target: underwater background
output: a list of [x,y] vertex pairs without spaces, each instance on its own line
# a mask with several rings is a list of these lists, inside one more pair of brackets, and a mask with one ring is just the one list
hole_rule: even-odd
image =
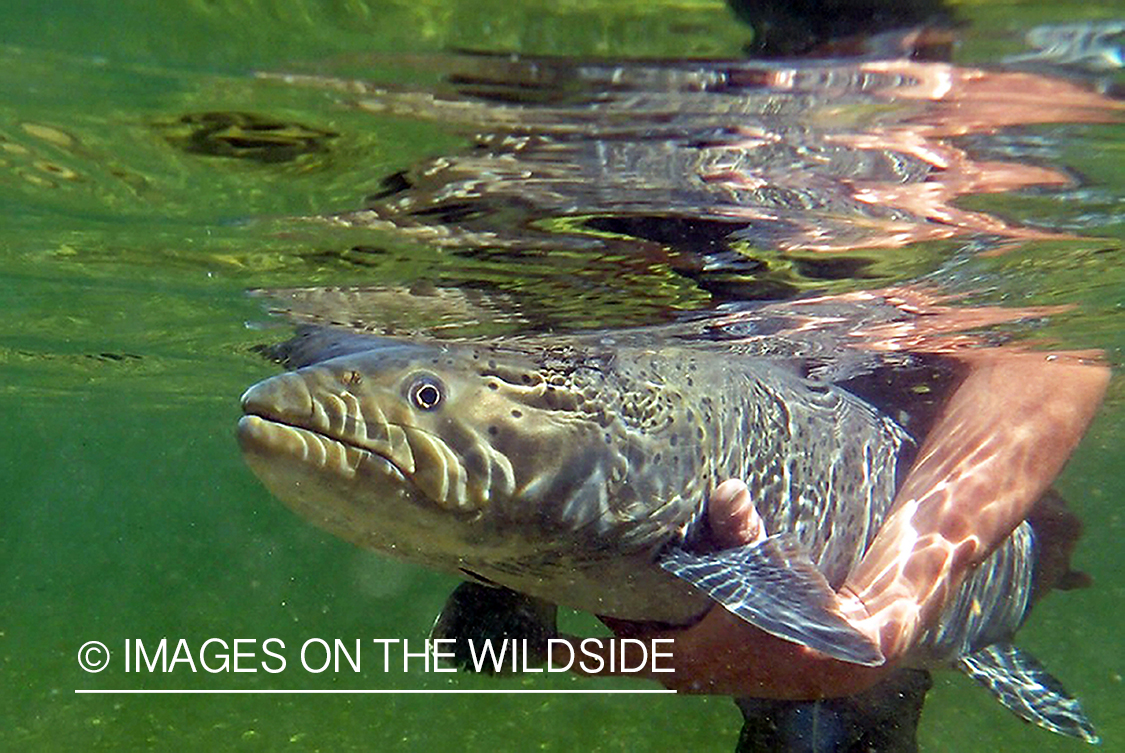
[[[456,580],[358,550],[314,528],[275,501],[244,466],[233,437],[242,390],[278,369],[253,349],[289,332],[248,289],[320,285],[464,285],[539,303],[541,321],[561,329],[651,324],[720,303],[718,289],[660,263],[622,265],[620,259],[570,252],[524,259],[515,254],[457,254],[420,236],[309,219],[358,209],[397,172],[472,144],[465,124],[358,108],[330,87],[302,86],[261,71],[357,77],[402,90],[430,90],[443,76],[426,57],[455,50],[607,58],[740,58],[752,50],[753,31],[720,2],[505,2],[233,0],[130,2],[8,2],[0,5],[0,476],[0,749],[13,750],[186,748],[261,749],[733,750],[742,719],[730,699],[660,695],[84,695],[75,689],[631,689],[643,683],[535,675],[501,680],[381,667],[312,673],[295,666],[297,649],[307,639],[423,639]],[[769,250],[724,291],[844,292],[917,280],[942,269],[981,305],[1068,305],[1033,333],[1053,347],[1102,349],[1116,371],[1125,357],[1125,124],[1117,120],[1016,126],[1021,153],[1068,176],[1069,185],[963,196],[955,204],[1017,225],[1066,230],[1067,237],[1025,239],[1000,253],[975,253],[970,241],[926,240],[871,251],[863,268],[817,264],[809,253]],[[1102,412],[1056,486],[1087,525],[1075,562],[1094,579],[1089,589],[1055,594],[1038,606],[1018,638],[1080,699],[1109,751],[1125,747],[1124,521],[1125,390],[1114,380]],[[1007,65],[1032,51],[1027,33],[1051,25],[1089,25],[1093,53],[1059,63],[1053,74],[1119,101],[1125,88],[1125,7],[1118,3],[979,2],[950,2],[941,12],[956,21],[952,63],[983,68]],[[923,751],[1078,750],[1085,745],[1023,724],[964,676],[941,671],[927,700],[919,735]],[[125,672],[125,641],[271,639],[284,640],[289,666],[281,673]],[[92,639],[105,643],[113,657],[106,672],[84,673],[75,656]],[[589,616],[569,614],[564,626],[577,633],[599,628]]]

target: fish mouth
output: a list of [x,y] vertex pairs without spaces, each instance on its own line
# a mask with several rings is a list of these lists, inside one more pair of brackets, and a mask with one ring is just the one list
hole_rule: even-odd
[[285,498],[309,486],[344,487],[344,494],[354,494],[362,486],[364,496],[384,497],[388,500],[408,500],[415,505],[440,511],[476,515],[477,506],[466,504],[444,484],[435,492],[416,477],[419,459],[413,443],[421,441],[424,448],[440,447],[440,439],[425,431],[383,421],[378,437],[360,435],[352,438],[345,432],[319,426],[309,426],[297,411],[280,409],[262,401],[243,398],[243,414],[238,423],[237,436],[244,458],[253,471],[278,497]]
[[301,489],[339,487],[341,493],[400,500],[406,495],[414,504],[432,506],[447,513],[476,516],[487,506],[494,474],[502,481],[504,491],[514,486],[514,474],[509,462],[486,446],[472,448],[482,459],[483,474],[474,475],[459,452],[431,429],[401,418],[400,397],[381,388],[368,390],[359,397],[335,384],[333,372],[311,368],[271,377],[249,388],[242,396],[238,438],[249,466],[280,497],[285,488],[279,477],[287,474],[289,484],[299,487],[287,491],[293,496]]
[[344,439],[258,413],[245,413],[238,422],[237,437],[242,451],[248,458],[259,457],[268,461],[284,457],[315,468],[319,472],[334,472],[347,479],[353,479],[363,467],[370,467],[399,485],[412,483],[406,473],[389,458]]
[[302,518],[344,540],[359,546],[449,572],[456,572],[462,543],[447,511],[435,506],[402,469],[380,454],[308,428],[254,413],[245,413],[238,422],[237,437],[246,463],[271,493]]
[[[360,472],[383,479],[396,486],[414,486],[410,475],[414,468],[404,468],[393,456],[393,452],[381,453],[379,443],[362,431],[354,437],[349,435],[349,427],[361,426],[355,409],[336,410],[330,419],[323,408],[324,402],[316,398],[306,380],[294,374],[282,374],[259,383],[246,390],[241,399],[242,416],[238,422],[237,437],[244,455],[254,471],[265,480],[280,473],[279,464],[302,467],[308,475],[318,477],[323,484],[329,476],[338,480],[353,481]],[[387,450],[394,450],[398,445],[388,442]],[[393,431],[388,424],[385,430],[389,438]],[[404,459],[413,460],[408,453]]]

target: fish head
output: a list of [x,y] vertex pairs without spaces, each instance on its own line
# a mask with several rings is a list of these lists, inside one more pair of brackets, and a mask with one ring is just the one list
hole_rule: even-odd
[[619,448],[621,427],[600,399],[599,369],[588,367],[547,368],[537,354],[484,346],[403,342],[340,356],[266,379],[245,391],[238,437],[248,464],[275,495],[313,522],[354,543],[445,568],[454,560],[489,556],[489,548],[513,545],[513,534],[525,548],[545,542],[564,547],[566,532],[574,533],[570,545],[582,538],[576,534],[614,522],[609,500],[622,497],[613,487],[623,481],[627,467]]

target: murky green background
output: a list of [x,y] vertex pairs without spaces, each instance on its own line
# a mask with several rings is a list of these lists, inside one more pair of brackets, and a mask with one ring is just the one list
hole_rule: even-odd
[[[308,674],[296,666],[295,650],[306,638],[423,638],[454,581],[359,551],[320,533],[275,502],[243,466],[232,436],[242,389],[274,370],[249,349],[284,334],[243,291],[264,285],[404,283],[441,277],[459,263],[424,245],[379,237],[389,253],[359,263],[345,249],[372,240],[369,233],[327,228],[299,218],[357,208],[383,175],[466,143],[457,129],[350,111],[333,94],[254,79],[254,70],[358,71],[385,82],[427,83],[425,71],[395,68],[396,56],[453,49],[634,56],[738,56],[748,34],[718,2],[501,2],[249,0],[90,3],[7,1],[0,5],[0,625],[0,750],[61,750],[99,748],[269,749],[732,750],[741,719],[729,700],[656,696],[102,696],[74,695],[75,688],[600,688],[569,676],[500,681],[417,672]],[[1076,303],[1043,332],[1065,347],[1103,347],[1118,368],[1125,348],[1125,127],[1064,126],[1062,161],[1086,186],[1062,203],[1044,192],[963,202],[1014,219],[1061,218],[1083,229],[1089,241],[1028,244],[1009,255],[971,260],[961,272],[989,303]],[[1058,485],[1089,526],[1077,560],[1096,580],[1091,590],[1056,595],[1039,607],[1020,637],[1081,699],[1110,751],[1125,748],[1124,520],[1125,392],[1117,381],[1102,415]],[[250,110],[338,134],[329,151],[284,163],[263,164],[187,154],[169,147],[164,129],[187,112]],[[926,751],[1077,750],[1084,745],[1024,726],[963,677],[938,674],[920,730]],[[125,674],[122,664],[125,638],[191,640],[279,637],[291,664],[282,674]],[[1125,16],[1121,3],[969,3],[955,6],[968,25],[955,60],[976,65],[1021,50],[1022,33],[1035,24]],[[574,303],[575,324],[643,322],[651,307],[691,308],[707,302],[690,284],[663,290],[658,303],[610,294]],[[76,665],[78,647],[96,638],[115,652],[109,670],[89,676]],[[471,271],[482,278],[542,284],[552,271],[494,266]],[[588,619],[569,617],[573,629],[593,629]],[[565,320],[569,302],[552,301]]]

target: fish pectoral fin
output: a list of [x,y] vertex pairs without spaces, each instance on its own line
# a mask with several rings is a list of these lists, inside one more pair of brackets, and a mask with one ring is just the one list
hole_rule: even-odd
[[847,620],[839,611],[839,599],[823,575],[807,555],[795,537],[783,533],[738,548],[705,555],[695,555],[679,549],[668,551],[658,562],[662,568],[693,585],[745,621],[772,635],[809,647],[838,660],[868,666],[879,666],[886,660],[877,644]]
[[[472,582],[463,582],[451,593],[431,630],[430,640],[452,641],[452,648],[441,655],[452,660],[452,665],[462,672],[479,672],[484,674],[507,675],[515,672],[517,653],[527,653],[519,659],[522,666],[539,665],[547,661],[549,641],[558,637],[556,605],[503,587],[494,587]],[[505,651],[499,651],[499,657],[482,649],[478,655],[474,646],[481,647],[490,644],[502,648],[510,645],[511,663],[504,661]],[[465,573],[482,580],[479,575],[465,569]]]
[[1032,655],[1008,643],[997,643],[962,657],[957,662],[956,667],[987,688],[1000,703],[1022,719],[1057,733],[1082,739],[1093,744],[1099,743],[1099,738],[1077,699],[1071,696],[1057,679],[1050,674]]

